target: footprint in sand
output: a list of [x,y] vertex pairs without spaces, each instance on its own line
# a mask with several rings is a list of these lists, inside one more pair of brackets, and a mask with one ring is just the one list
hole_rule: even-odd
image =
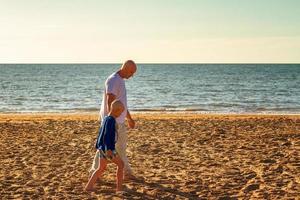
[[256,183],[254,183],[249,185],[245,187],[244,187],[243,191],[244,193],[248,193],[252,191],[258,190],[260,188],[260,184]]

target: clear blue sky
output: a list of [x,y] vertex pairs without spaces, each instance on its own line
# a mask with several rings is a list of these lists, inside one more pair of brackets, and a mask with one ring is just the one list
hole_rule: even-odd
[[92,62],[121,62],[126,59],[133,59],[139,62],[175,62],[221,63],[225,62],[236,63],[278,62],[300,63],[300,0],[253,0],[249,1],[227,0],[134,0],[127,1],[123,0],[35,0],[0,0],[0,63],[29,63]]

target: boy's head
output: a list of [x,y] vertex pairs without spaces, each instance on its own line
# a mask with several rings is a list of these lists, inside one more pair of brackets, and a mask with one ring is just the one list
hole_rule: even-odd
[[119,100],[115,100],[111,103],[111,107],[110,111],[111,109],[111,114],[115,116],[115,117],[119,117],[124,110],[124,107],[121,101]]

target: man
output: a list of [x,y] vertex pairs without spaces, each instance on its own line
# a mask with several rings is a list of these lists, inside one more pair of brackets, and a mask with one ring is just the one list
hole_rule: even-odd
[[[124,106],[124,110],[120,116],[116,118],[117,126],[117,135],[116,149],[119,155],[124,163],[124,179],[131,179],[135,178],[132,173],[132,171],[126,154],[127,140],[127,134],[126,130],[125,119],[127,119],[128,124],[129,128],[135,128],[135,122],[132,118],[128,109],[127,104],[127,99],[125,83],[124,79],[128,79],[132,77],[137,70],[136,64],[131,60],[127,60],[121,67],[119,70],[108,77],[105,83],[105,88],[102,101],[100,113],[101,120],[103,120],[106,115],[110,112],[111,104],[116,98],[121,101]],[[99,158],[100,156],[98,152],[97,152],[94,158],[93,165],[90,171],[90,175],[98,168]]]

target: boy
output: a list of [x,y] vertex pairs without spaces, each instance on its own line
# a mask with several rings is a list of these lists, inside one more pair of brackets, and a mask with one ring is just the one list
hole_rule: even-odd
[[98,178],[102,175],[106,168],[108,162],[110,161],[117,165],[117,169],[116,192],[122,192],[123,173],[124,163],[118,155],[115,149],[115,143],[117,138],[116,133],[116,118],[123,112],[124,108],[123,104],[118,99],[112,102],[110,111],[108,115],[103,120],[96,143],[96,147],[99,152],[100,157],[98,169],[92,174],[85,188],[87,192],[88,191],[92,191],[95,183]]

